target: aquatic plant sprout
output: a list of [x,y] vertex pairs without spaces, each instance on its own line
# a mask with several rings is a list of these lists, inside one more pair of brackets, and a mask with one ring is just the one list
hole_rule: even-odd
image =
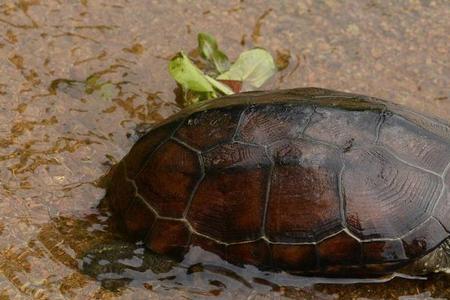
[[213,74],[208,75],[195,64],[184,52],[180,52],[171,59],[169,63],[169,72],[179,85],[183,92],[183,104],[191,104],[200,101],[219,97],[225,95],[230,95],[236,92],[257,90],[278,71],[271,53],[262,48],[255,48],[243,52],[233,64],[230,64],[227,55],[220,50],[214,37],[206,33],[198,33],[198,52],[205,61],[206,65],[213,69]]

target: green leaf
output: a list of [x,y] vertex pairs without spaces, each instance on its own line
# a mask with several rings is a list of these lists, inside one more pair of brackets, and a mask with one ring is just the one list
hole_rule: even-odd
[[211,85],[222,93],[226,95],[230,95],[234,94],[233,90],[226,85],[218,81],[207,75],[205,75],[206,79],[210,82]]
[[203,92],[215,94],[214,88],[205,77],[202,71],[196,67],[186,55],[182,51],[169,61],[169,72],[174,79],[184,88],[182,89],[198,92]]
[[256,89],[262,86],[268,79],[274,75],[277,71],[273,58],[269,52],[260,48],[257,48],[243,52],[235,62],[228,71],[218,76],[216,79],[221,80],[237,80],[243,82],[243,90],[247,91]]
[[218,49],[217,43],[213,36],[206,33],[198,33],[198,47],[201,54],[203,58],[204,58],[213,64],[219,74],[226,72],[230,68],[230,64],[227,56],[223,52]]

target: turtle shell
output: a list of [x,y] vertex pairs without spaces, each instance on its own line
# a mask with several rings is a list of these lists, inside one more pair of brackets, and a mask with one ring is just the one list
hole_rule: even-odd
[[450,235],[450,126],[446,123],[370,97],[314,88],[303,88],[283,91],[245,93],[205,102],[183,111],[151,130],[134,145],[130,152],[117,166],[106,199],[130,236],[144,240],[148,248],[158,253],[182,257],[191,246],[198,246],[236,264],[251,264],[264,269],[325,275],[344,274],[350,276],[388,273],[430,252]]

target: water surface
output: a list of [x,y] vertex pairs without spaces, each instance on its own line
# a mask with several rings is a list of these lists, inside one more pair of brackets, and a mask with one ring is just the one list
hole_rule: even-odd
[[179,110],[173,91],[176,85],[167,72],[167,60],[182,48],[187,52],[195,48],[197,32],[205,31],[215,35],[225,52],[233,59],[243,50],[256,46],[263,46],[279,58],[290,59],[287,68],[273,79],[265,89],[316,86],[370,95],[386,99],[444,119],[450,119],[450,82],[449,58],[450,6],[448,1],[331,1],[125,1],[87,0],[71,1],[7,0],[0,2],[0,289],[0,299],[32,298],[45,299],[127,298],[145,300],[148,296],[193,298],[210,297],[262,299],[273,297],[334,299],[363,298],[402,298],[450,297],[450,280],[444,275],[435,275],[427,279],[395,279],[385,283],[362,283],[333,282],[260,272],[252,267],[242,269],[221,262],[212,256],[209,265],[191,266],[197,255],[206,255],[194,249],[183,263],[161,273],[134,269],[142,260],[142,246],[136,245],[134,258],[122,261],[131,267],[125,271],[129,281],[121,288],[113,290],[102,287],[101,282],[79,271],[84,253],[97,244],[114,238],[106,228],[107,218],[94,209],[105,192],[98,183],[111,166],[123,157],[134,143],[136,130],[164,119]]

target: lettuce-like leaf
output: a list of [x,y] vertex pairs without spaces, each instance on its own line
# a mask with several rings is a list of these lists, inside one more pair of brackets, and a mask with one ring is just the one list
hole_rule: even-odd
[[217,90],[226,95],[230,95],[234,94],[234,91],[227,85],[218,81],[207,75],[205,75],[206,79],[210,82],[210,84],[214,86]]
[[[255,90],[259,88],[271,77],[276,73],[277,69],[273,58],[269,52],[260,48],[256,48],[242,53],[234,64],[230,66],[228,59],[224,53],[219,50],[216,40],[211,35],[204,33],[198,34],[198,50],[203,58],[207,60],[216,70],[210,77],[193,63],[189,57],[182,52],[178,53],[169,63],[169,74],[176,80],[180,87],[179,102],[186,106],[196,102],[217,97],[223,95],[230,95],[237,92]],[[95,77],[87,84],[91,89],[97,87],[97,81]],[[105,98],[110,98],[112,93],[107,88],[105,94]],[[224,72],[217,77],[213,74]]]
[[260,87],[271,77],[277,72],[277,68],[275,65],[272,55],[266,50],[259,48],[255,48],[242,53],[236,61],[230,68],[228,71],[222,74],[217,77],[218,80],[235,80],[243,82],[243,91],[253,90]]
[[206,33],[198,33],[198,47],[200,51],[202,57],[212,63],[219,74],[223,73],[230,68],[230,64],[227,56],[223,52],[219,50],[218,45],[214,37]]
[[194,65],[190,59],[182,52],[179,52],[169,63],[169,72],[174,79],[186,90],[189,90],[197,92],[204,92],[211,93],[214,98],[215,92],[213,87],[206,78],[204,73]]

